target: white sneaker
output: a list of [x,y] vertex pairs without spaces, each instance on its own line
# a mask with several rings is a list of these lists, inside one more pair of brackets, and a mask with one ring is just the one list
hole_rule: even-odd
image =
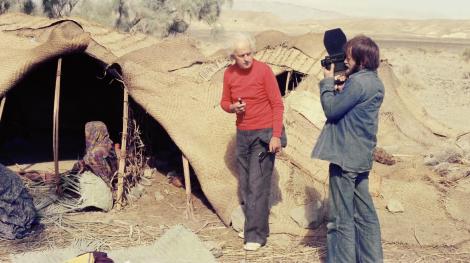
[[242,231],[238,233],[238,237],[242,239],[244,239],[244,231]]
[[261,246],[261,244],[259,243],[252,242],[248,242],[244,245],[244,249],[248,251],[257,251]]

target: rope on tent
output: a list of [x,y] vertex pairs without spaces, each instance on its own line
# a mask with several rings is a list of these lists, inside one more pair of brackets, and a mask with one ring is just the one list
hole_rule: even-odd
[[53,120],[53,144],[54,166],[54,181],[57,187],[57,193],[61,195],[59,185],[60,180],[59,169],[59,161],[58,163],[59,155],[59,140],[58,136],[59,130],[59,110],[60,96],[60,92],[61,72],[62,58],[59,58],[58,61],[56,74],[55,93],[54,97]]
[[182,156],[183,165],[186,195],[186,218],[191,220],[194,219],[193,206],[191,192],[190,172],[189,167],[189,162],[187,158],[183,155]]
[[0,123],[2,118],[5,102],[6,102],[6,96],[5,96],[3,97],[2,98],[0,104]]

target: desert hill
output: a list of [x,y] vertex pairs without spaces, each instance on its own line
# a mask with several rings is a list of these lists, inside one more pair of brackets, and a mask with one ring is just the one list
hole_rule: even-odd
[[[309,32],[323,32],[328,29],[340,27],[350,36],[361,33],[383,38],[405,39],[430,38],[448,41],[469,43],[470,37],[470,20],[452,20],[434,19],[420,20],[360,18],[341,16],[341,14],[335,14],[331,19],[327,19],[322,15],[312,12],[309,18],[303,18],[300,14],[301,19],[295,20],[286,19],[272,13],[264,11],[242,11],[230,9],[222,10],[220,19],[217,23],[222,26],[225,31],[240,31],[257,32],[270,29],[275,29],[290,34],[301,34]],[[196,22],[190,28],[191,32],[210,28],[208,25]]]

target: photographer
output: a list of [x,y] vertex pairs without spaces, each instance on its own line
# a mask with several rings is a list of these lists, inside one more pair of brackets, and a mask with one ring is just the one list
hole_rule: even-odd
[[368,179],[369,172],[372,167],[372,151],[376,147],[379,109],[383,101],[384,95],[384,87],[376,72],[379,65],[379,49],[376,43],[368,37],[360,35],[348,41],[345,46],[346,59],[345,60],[347,81],[341,85],[335,85],[334,63],[329,71],[324,67],[324,78],[320,83],[321,104],[327,120],[312,152],[312,158],[316,158],[329,161],[329,212],[327,228],[327,262],[383,262],[381,241],[380,226],[373,202],[369,192]]

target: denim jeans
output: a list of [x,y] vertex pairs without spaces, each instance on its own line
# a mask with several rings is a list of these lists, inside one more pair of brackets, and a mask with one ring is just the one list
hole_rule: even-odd
[[360,173],[356,173],[345,171],[339,166],[334,164],[330,164],[329,171],[329,215],[327,227],[327,262],[331,263],[342,262],[370,262],[372,263],[383,262],[380,228],[379,222],[368,187],[368,178],[369,172]]
[[268,145],[260,140],[271,129],[261,129],[259,130],[237,130],[237,140],[236,145],[237,159],[237,163],[239,175],[239,188],[242,206],[245,217],[244,232],[245,242],[255,242],[265,246],[269,233],[269,200],[271,185],[271,181],[275,159],[275,155],[271,154],[267,154],[265,158],[260,158],[259,153],[268,151]]

